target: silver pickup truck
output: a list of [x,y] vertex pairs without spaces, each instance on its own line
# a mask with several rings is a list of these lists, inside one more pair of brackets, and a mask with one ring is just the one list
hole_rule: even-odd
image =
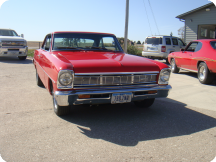
[[28,51],[27,42],[23,37],[23,35],[22,33],[20,37],[14,30],[10,29],[1,29],[0,27],[0,57],[7,56],[19,56],[17,57],[21,60],[25,60],[27,56]]

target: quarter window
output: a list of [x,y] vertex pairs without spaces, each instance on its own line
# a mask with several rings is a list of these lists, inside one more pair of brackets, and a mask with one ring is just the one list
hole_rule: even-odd
[[212,47],[212,48],[216,49],[216,42],[214,41],[210,42],[210,43]]
[[202,43],[200,42],[199,41],[196,47],[194,52],[195,52],[199,51],[202,47]]
[[42,49],[49,51],[50,47],[51,39],[51,35],[48,35],[46,38],[46,39],[43,45]]
[[185,46],[185,45],[181,39],[178,39],[178,42],[180,46]]
[[178,45],[178,42],[176,38],[172,38],[173,45]]

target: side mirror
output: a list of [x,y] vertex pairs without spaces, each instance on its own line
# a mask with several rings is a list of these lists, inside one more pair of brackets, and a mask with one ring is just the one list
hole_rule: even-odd
[[24,38],[24,34],[21,34],[21,37]]

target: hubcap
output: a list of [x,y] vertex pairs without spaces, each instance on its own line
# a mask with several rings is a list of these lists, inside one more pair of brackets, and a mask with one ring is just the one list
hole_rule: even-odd
[[172,71],[174,71],[175,65],[175,61],[173,60],[172,59],[171,66]]
[[199,72],[199,78],[202,82],[205,78],[206,76],[206,70],[204,66],[201,66]]

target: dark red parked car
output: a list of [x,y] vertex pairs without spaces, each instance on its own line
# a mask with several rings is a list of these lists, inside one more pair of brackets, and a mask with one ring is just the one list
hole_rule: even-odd
[[198,78],[200,82],[204,84],[208,84],[212,82],[214,79],[216,71],[216,39],[204,39],[202,40],[196,40],[191,42],[187,45],[185,49],[181,49],[181,51],[179,52],[174,52],[168,55],[168,61],[170,62],[171,66],[171,71],[174,73],[178,73],[180,69],[182,69],[198,73]]

